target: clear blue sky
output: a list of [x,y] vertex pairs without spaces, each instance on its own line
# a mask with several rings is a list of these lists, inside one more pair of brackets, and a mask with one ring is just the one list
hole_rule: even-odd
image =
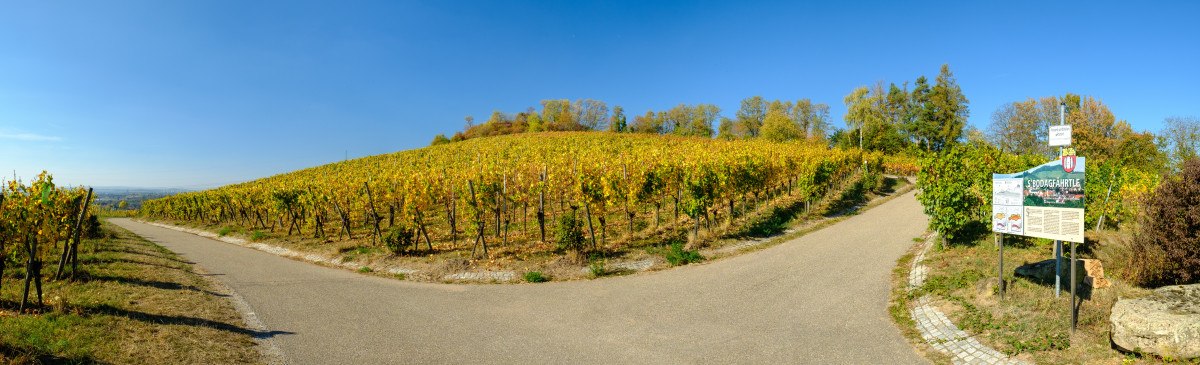
[[940,65],[948,62],[970,101],[971,123],[983,129],[998,106],[1007,102],[1071,92],[1098,97],[1138,130],[1159,131],[1165,116],[1200,115],[1200,8],[1199,2],[1075,2],[957,1],[917,4],[896,1],[800,2],[586,2],[348,1],[153,1],[5,1],[0,8],[0,171],[27,179],[45,168],[66,184],[201,188],[256,178],[338,160],[426,146],[434,134],[459,131],[467,114],[482,122],[495,109],[515,113],[549,98],[592,98],[623,106],[631,115],[684,103],[714,103],[731,117],[744,97],[755,95],[790,100],[806,98],[831,105],[835,126],[844,127],[842,98],[855,86],[935,76]]

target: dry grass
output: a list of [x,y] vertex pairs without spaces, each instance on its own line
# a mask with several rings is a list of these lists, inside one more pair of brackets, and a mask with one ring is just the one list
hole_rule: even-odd
[[103,228],[116,234],[116,238],[85,241],[80,253],[81,279],[75,282],[48,282],[46,286],[46,307],[35,309],[35,313],[18,315],[13,311],[19,297],[17,272],[8,272],[0,296],[0,363],[208,364],[257,363],[261,362],[253,337],[255,331],[245,328],[239,314],[217,289],[193,270],[193,266],[172,253],[116,226],[105,223]]
[[915,293],[913,297],[928,293],[936,294],[937,304],[959,327],[976,336],[982,342],[1008,355],[1041,363],[1064,364],[1102,364],[1163,363],[1162,359],[1122,353],[1111,348],[1109,312],[1118,298],[1138,297],[1148,294],[1145,289],[1133,287],[1120,280],[1128,265],[1120,256],[1128,250],[1126,237],[1119,233],[1109,232],[1096,235],[1089,233],[1089,244],[1079,246],[1080,258],[1100,258],[1113,285],[1107,288],[1091,290],[1080,303],[1077,331],[1072,335],[1070,324],[1070,292],[1066,285],[1061,297],[1055,298],[1053,284],[1040,283],[1014,276],[1014,269],[1020,265],[1052,258],[1052,243],[1046,240],[1008,238],[1005,247],[1005,280],[1008,284],[1004,299],[999,298],[996,283],[998,264],[997,249],[991,240],[970,246],[958,246],[932,250],[924,262],[931,270],[925,285]]

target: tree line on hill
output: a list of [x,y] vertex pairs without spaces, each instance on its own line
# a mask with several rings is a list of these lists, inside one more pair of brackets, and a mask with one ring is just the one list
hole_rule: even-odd
[[901,88],[892,83],[885,92],[881,82],[870,88],[865,86],[854,89],[844,100],[849,110],[845,118],[847,129],[839,129],[831,125],[828,105],[805,98],[794,101],[784,100],[768,100],[759,95],[745,98],[732,118],[722,115],[722,110],[714,104],[680,104],[667,110],[657,111],[652,110],[630,117],[622,107],[591,99],[570,100],[564,99],[542,100],[540,110],[533,107],[514,114],[495,110],[485,122],[477,124],[473,116],[466,116],[466,128],[449,138],[440,134],[434,137],[433,145],[481,137],[529,132],[554,131],[600,131],[695,136],[726,139],[762,138],[774,141],[802,140],[842,147],[860,146],[866,149],[893,152],[909,149],[938,150],[961,138],[968,114],[967,101],[947,64],[943,66],[932,86],[924,76],[919,77],[910,92],[906,81]]
[[1058,124],[1060,103],[1066,105],[1066,122],[1073,126],[1074,148],[1094,160],[1118,159],[1125,165],[1138,166],[1147,171],[1177,170],[1184,160],[1195,157],[1200,144],[1200,122],[1194,117],[1173,117],[1166,120],[1166,127],[1157,133],[1134,131],[1127,121],[1116,118],[1108,106],[1095,97],[1068,93],[1062,96],[1047,96],[1008,103],[995,110],[985,131],[968,125],[969,102],[948,65],[942,65],[933,82],[921,75],[911,83],[880,82],[855,88],[843,100],[848,112],[844,116],[845,130],[831,125],[828,105],[805,98],[796,101],[768,100],[760,96],[745,97],[732,118],[722,115],[722,110],[714,104],[680,104],[664,111],[650,111],[630,117],[623,107],[592,99],[569,100],[561,99],[542,100],[540,110],[533,107],[514,114],[494,111],[485,122],[477,124],[472,116],[466,117],[466,128],[449,138],[441,134],[434,137],[433,145],[481,137],[529,132],[554,131],[599,131],[677,135],[727,139],[762,138],[774,141],[804,140],[836,147],[857,147],[893,154],[900,153],[913,155],[940,151],[954,144],[968,142],[988,143],[1007,153],[1053,156],[1057,150],[1048,146],[1048,126]]

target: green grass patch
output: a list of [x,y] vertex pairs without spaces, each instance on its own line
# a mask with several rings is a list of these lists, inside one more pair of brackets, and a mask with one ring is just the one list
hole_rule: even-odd
[[594,278],[603,276],[609,273],[606,267],[605,262],[603,259],[594,258],[590,260],[588,268],[590,275]]
[[[261,363],[252,335],[254,331],[243,327],[241,317],[208,281],[193,271],[192,265],[165,249],[105,222],[106,238],[84,241],[80,247],[80,272],[76,280],[46,281],[44,287],[44,306],[35,306],[24,313],[17,313],[20,296],[20,271],[5,270],[0,291],[0,363],[102,363],[127,364]],[[47,262],[46,272],[54,272],[54,263]]]
[[531,271],[524,274],[524,281],[532,283],[538,283],[545,282],[550,279],[542,273],[538,271]]
[[[925,264],[930,270],[925,284],[906,298],[910,299],[932,293],[940,308],[963,330],[975,336],[982,342],[1008,355],[1034,360],[1039,363],[1115,363],[1125,360],[1127,356],[1110,347],[1109,317],[1111,308],[1118,298],[1143,295],[1144,290],[1126,284],[1110,274],[1114,286],[1094,290],[1082,300],[1077,331],[1071,335],[1070,316],[1070,288],[1065,286],[1061,297],[1055,298],[1053,284],[1036,282],[1014,275],[1014,269],[1021,265],[1053,258],[1052,244],[1045,240],[1015,240],[1004,248],[1005,261],[1004,280],[1007,284],[1004,298],[1000,297],[997,283],[998,251],[990,236],[985,240],[932,250],[927,255]],[[1104,239],[1079,248],[1081,258],[1096,258],[1098,252],[1107,273],[1120,272],[1120,264],[1106,256],[1105,252],[1123,252],[1121,240]]]
[[694,250],[685,250],[682,242],[675,242],[670,245],[669,250],[665,253],[664,258],[673,266],[677,266],[686,265],[690,263],[696,263],[704,260],[704,257],[700,255],[698,251]]

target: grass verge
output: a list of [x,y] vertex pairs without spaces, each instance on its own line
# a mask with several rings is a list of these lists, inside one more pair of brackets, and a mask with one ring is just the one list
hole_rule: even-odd
[[936,364],[950,364],[952,360],[948,356],[935,350],[927,344],[921,336],[911,315],[912,301],[917,298],[908,289],[909,277],[914,259],[921,249],[925,241],[924,237],[913,238],[915,243],[897,262],[896,266],[893,270],[891,280],[891,291],[889,296],[888,313],[896,324],[902,335],[914,348],[926,358]]
[[[929,269],[928,278],[923,286],[897,301],[933,294],[933,302],[960,328],[976,337],[979,341],[1009,356],[1041,363],[1114,363],[1162,363],[1163,359],[1144,357],[1123,353],[1113,349],[1110,340],[1110,310],[1118,298],[1144,296],[1148,291],[1124,283],[1121,279],[1123,261],[1115,256],[1125,251],[1123,235],[1113,232],[1095,234],[1088,232],[1088,243],[1079,246],[1080,258],[1098,258],[1103,262],[1112,286],[1093,290],[1082,289],[1077,330],[1072,335],[1070,323],[1070,287],[1064,286],[1062,296],[1055,298],[1053,282],[1045,283],[1015,276],[1014,269],[1022,265],[1052,258],[1053,246],[1049,240],[1008,237],[1004,248],[1005,269],[1003,277],[1006,287],[1004,297],[1000,298],[997,283],[998,251],[991,239],[964,246],[936,247],[926,255],[925,264]],[[893,309],[893,316],[901,328],[912,327],[910,319],[906,321]],[[908,264],[901,262],[906,280]]]
[[6,271],[0,296],[0,363],[216,364],[261,363],[254,339],[255,331],[244,327],[240,315],[216,288],[194,270],[193,265],[167,250],[105,221],[102,228],[112,233],[107,238],[85,241],[81,247],[80,258],[81,277],[76,281],[47,281],[45,288],[46,307],[36,308],[33,313],[16,314],[15,309],[19,298],[21,270]]

